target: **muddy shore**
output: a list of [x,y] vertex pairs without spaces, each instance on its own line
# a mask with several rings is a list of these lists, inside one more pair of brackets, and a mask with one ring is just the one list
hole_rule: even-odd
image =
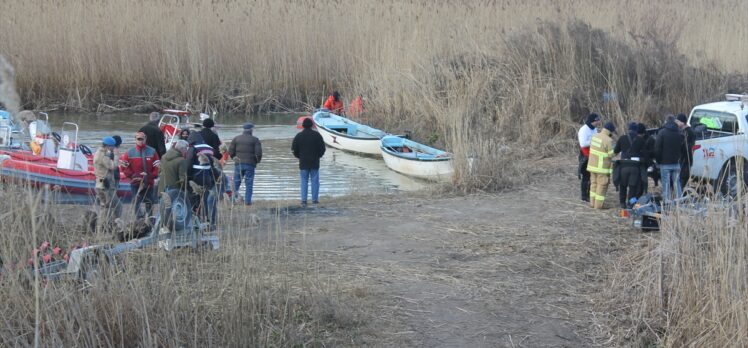
[[[323,201],[319,206],[305,209],[278,204],[274,207],[259,206],[252,209],[261,219],[261,224],[247,232],[261,240],[280,237],[294,248],[311,252],[326,267],[324,273],[359,298],[369,319],[350,333],[351,342],[357,345],[380,346],[526,346],[596,346],[611,341],[611,331],[598,317],[603,310],[610,266],[618,255],[644,236],[630,226],[630,220],[617,217],[618,209],[612,209],[618,194],[610,187],[605,211],[594,211],[578,199],[578,182],[573,159],[561,164],[549,159],[539,162],[531,184],[500,193],[461,196],[427,193],[369,196],[352,196]],[[271,230],[280,231],[281,236],[267,236]]]

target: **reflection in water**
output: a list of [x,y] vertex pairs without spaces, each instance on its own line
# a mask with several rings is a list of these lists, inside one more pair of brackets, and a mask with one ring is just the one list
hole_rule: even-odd
[[[246,122],[251,122],[256,125],[254,133],[263,143],[263,159],[257,169],[254,184],[253,200],[282,199],[299,199],[299,180],[298,160],[291,154],[291,141],[297,132],[295,125],[297,115],[282,114],[253,117],[219,115],[216,119],[218,123],[216,129],[222,141],[228,141],[242,132],[241,125]],[[320,196],[338,196],[353,192],[364,193],[376,193],[417,190],[425,187],[423,182],[396,173],[388,169],[381,158],[372,158],[355,155],[328,147],[325,156],[321,159],[320,178]],[[80,128],[79,138],[81,143],[94,147],[98,146],[103,137],[118,134],[123,138],[125,148],[134,146],[134,134],[147,120],[147,115],[119,114],[98,115],[84,114],[80,115],[50,115],[50,121],[54,130],[59,132],[63,121],[76,122]],[[228,165],[224,170],[233,184],[233,165]]]

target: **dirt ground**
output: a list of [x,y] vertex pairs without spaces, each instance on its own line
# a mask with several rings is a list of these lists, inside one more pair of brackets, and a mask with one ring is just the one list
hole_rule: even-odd
[[611,261],[642,234],[630,227],[630,220],[617,217],[617,192],[611,186],[606,201],[606,210],[594,211],[580,201],[574,161],[570,158],[567,164],[542,163],[531,183],[504,193],[446,197],[435,194],[410,194],[352,197],[324,202],[320,206],[303,210],[293,207],[281,210],[274,218],[267,212],[262,220],[279,225],[290,245],[312,251],[327,265],[331,276],[342,282],[359,284],[371,318],[351,340],[352,345],[382,346],[537,347],[543,346],[562,347],[596,346],[610,344],[610,335],[598,317]]

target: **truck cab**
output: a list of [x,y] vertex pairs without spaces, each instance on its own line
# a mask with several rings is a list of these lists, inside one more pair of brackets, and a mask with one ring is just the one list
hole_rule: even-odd
[[748,155],[748,138],[745,133],[748,128],[748,95],[727,94],[724,101],[698,105],[691,112],[688,122],[696,136],[696,142],[692,149],[693,153],[693,162],[691,168],[691,176],[697,179],[702,179],[713,184],[717,192],[732,196],[737,195],[738,180],[743,179],[745,184],[748,177],[743,170],[737,170],[738,166],[748,170],[748,163],[745,159]]

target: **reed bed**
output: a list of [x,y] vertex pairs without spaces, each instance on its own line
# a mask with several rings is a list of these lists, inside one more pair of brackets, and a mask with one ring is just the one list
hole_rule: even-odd
[[[738,12],[730,10],[741,3],[735,0],[696,2],[687,6],[677,2],[650,4],[614,1],[498,1],[494,2],[358,1],[345,3],[323,0],[286,2],[260,1],[161,1],[134,4],[123,0],[96,2],[82,1],[56,2],[3,2],[3,9],[9,19],[0,23],[0,49],[16,68],[18,89],[24,106],[105,111],[126,108],[145,111],[190,102],[197,109],[217,109],[225,113],[314,108],[333,90],[341,90],[347,102],[362,94],[369,113],[365,121],[394,133],[410,131],[417,140],[445,148],[456,155],[456,187],[464,191],[501,189],[511,183],[511,170],[495,163],[514,161],[550,149],[571,148],[573,136],[583,116],[593,110],[622,125],[626,120],[657,122],[664,111],[686,112],[694,102],[715,98],[730,88],[741,88],[743,80],[727,73],[748,70],[740,52],[748,50],[743,42],[747,29],[730,24],[741,20]],[[607,92],[617,97],[607,102],[600,97]]]
[[748,345],[748,280],[745,275],[748,270],[746,263],[748,256],[748,221],[746,217],[746,198],[743,193],[737,200],[724,202],[720,199],[702,202],[707,209],[698,215],[690,206],[682,206],[663,217],[660,233],[654,234],[643,240],[633,250],[617,261],[617,271],[611,276],[612,286],[606,293],[613,306],[605,315],[615,318],[618,328],[614,330],[617,338],[616,343],[633,346],[692,347],[738,347]]
[[267,223],[260,227],[244,212],[225,209],[222,218],[221,249],[214,251],[177,250],[169,253],[153,248],[136,251],[118,258],[115,265],[101,264],[97,276],[84,280],[68,277],[53,282],[34,277],[31,269],[44,264],[41,259],[27,263],[35,246],[47,241],[68,251],[73,244],[113,242],[113,236],[90,234],[71,217],[78,216],[70,207],[44,203],[39,196],[26,191],[6,187],[0,193],[0,222],[5,230],[0,236],[0,253],[4,270],[0,276],[0,296],[5,299],[0,305],[0,345],[9,347],[48,346],[111,347],[115,346],[206,347],[245,346],[315,346],[355,342],[353,335],[361,321],[364,309],[346,293],[351,289],[327,275],[320,262],[305,250],[288,246],[281,232]]
[[[464,191],[498,190],[527,181],[518,162],[574,152],[574,135],[584,115],[594,110],[620,126],[632,120],[658,125],[664,113],[686,112],[696,103],[719,99],[724,92],[745,92],[747,86],[748,27],[741,26],[743,2],[735,0],[642,3],[633,1],[475,1],[355,1],[311,0],[293,1],[200,1],[166,0],[148,2],[75,0],[71,1],[2,1],[0,7],[7,20],[0,21],[0,50],[16,68],[16,82],[23,107],[105,111],[119,109],[148,110],[190,102],[196,108],[235,112],[312,109],[332,90],[341,90],[347,102],[358,94],[365,96],[368,123],[395,133],[410,131],[416,139],[454,152],[456,176],[452,189]],[[708,219],[694,220],[684,215],[664,222],[662,235],[640,254],[629,259],[635,279],[617,284],[632,284],[635,335],[641,344],[720,346],[746,344],[745,218],[716,210]],[[201,313],[184,320],[164,304],[137,294],[142,288],[152,288],[165,298],[178,297],[166,287],[171,262],[153,255],[158,271],[138,278],[134,287],[121,278],[114,288],[132,295],[141,303],[125,302],[111,291],[101,297],[134,314],[129,322],[95,318],[99,308],[79,295],[64,297],[55,308],[80,307],[76,324],[92,333],[98,324],[113,333],[124,328],[142,342],[168,345],[158,337],[211,337],[204,324],[236,314],[222,306],[209,306],[210,321],[196,305],[206,303],[200,292],[185,286],[194,302],[181,302],[185,313]],[[229,248],[227,257],[241,278],[224,277],[200,286],[231,286],[246,289],[267,289],[303,309],[312,286],[278,286],[266,276],[251,278],[260,267],[236,248]],[[29,343],[32,299],[19,283],[10,287],[20,301],[3,304],[17,321],[6,321],[16,335],[2,337],[11,346],[19,337]],[[304,332],[279,330],[269,322],[255,321],[256,344],[285,344]],[[251,302],[272,310],[276,318],[295,318],[268,297],[259,297]],[[63,343],[74,342],[59,322],[44,329]],[[34,243],[7,241],[4,251],[25,250]],[[94,345],[119,339],[114,334],[89,337]],[[219,294],[243,306],[245,297],[225,292]],[[58,320],[45,313],[40,320]],[[289,285],[298,279],[285,274]],[[295,274],[289,265],[281,273]],[[604,100],[603,93],[616,97]]]

